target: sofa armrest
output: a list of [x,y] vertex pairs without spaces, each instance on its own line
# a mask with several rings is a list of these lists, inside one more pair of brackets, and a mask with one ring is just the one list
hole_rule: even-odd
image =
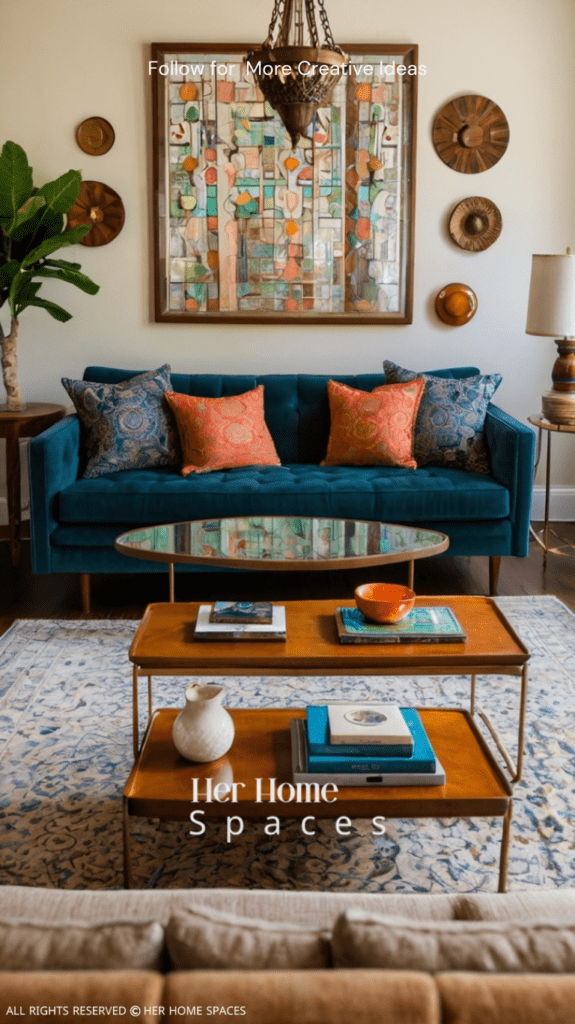
[[66,417],[30,441],[28,448],[28,459],[30,486],[31,551],[33,571],[40,573],[51,572],[50,536],[57,524],[54,514],[54,504],[56,497],[62,488],[73,482],[78,476],[80,461],[80,424],[76,414]]
[[535,435],[531,429],[496,406],[489,405],[485,423],[485,435],[491,461],[491,472],[495,479],[506,487],[510,493],[510,515],[513,527],[512,546],[512,555],[525,556],[528,552],[530,518],[533,484]]

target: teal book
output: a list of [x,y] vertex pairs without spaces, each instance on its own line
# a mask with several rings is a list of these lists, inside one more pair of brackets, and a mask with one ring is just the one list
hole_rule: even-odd
[[401,712],[409,728],[414,741],[413,752],[410,757],[376,756],[365,756],[333,754],[314,754],[308,751],[307,764],[307,772],[312,773],[355,774],[378,773],[434,773],[436,769],[436,758],[417,710],[412,708],[400,708]]
[[428,643],[465,642],[467,637],[452,610],[447,606],[439,606],[429,607],[423,606],[414,608],[406,617],[397,623],[381,624],[368,621],[357,607],[340,607],[336,609],[336,621],[340,643]]

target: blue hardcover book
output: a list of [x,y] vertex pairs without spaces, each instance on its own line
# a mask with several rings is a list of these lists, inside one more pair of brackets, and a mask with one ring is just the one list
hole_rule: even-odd
[[311,773],[333,773],[362,774],[375,772],[380,773],[433,773],[436,769],[436,760],[435,755],[417,711],[412,708],[400,708],[414,739],[413,753],[411,757],[395,757],[343,755],[320,755],[308,753],[307,771]]
[[413,743],[409,744],[382,745],[378,744],[334,744],[330,743],[329,719],[327,705],[320,705],[306,707],[306,727],[308,750],[310,754],[317,755],[365,757],[411,757],[413,753]]

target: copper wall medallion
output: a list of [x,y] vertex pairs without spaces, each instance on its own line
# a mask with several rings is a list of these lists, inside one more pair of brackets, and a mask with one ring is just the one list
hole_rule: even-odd
[[80,224],[92,224],[92,230],[81,240],[80,244],[88,246],[99,246],[107,244],[117,237],[124,225],[125,215],[124,207],[120,196],[110,187],[100,182],[92,181],[83,181],[81,185],[80,194],[77,201],[67,213],[68,228],[72,228]]
[[79,146],[83,151],[91,155],[102,155],[110,150],[115,140],[115,134],[112,126],[106,119],[99,117],[92,117],[83,121],[78,127],[76,131],[76,139]]
[[452,283],[442,289],[436,297],[436,311],[441,320],[451,326],[459,326],[470,321],[477,310],[477,297],[471,288],[461,283]]
[[498,207],[491,201],[483,197],[469,197],[460,202],[453,211],[449,221],[449,231],[452,239],[460,248],[472,251],[480,251],[489,248],[499,237],[502,227],[502,218]]
[[509,140],[509,125],[501,108],[490,99],[477,95],[463,95],[445,105],[437,116],[433,127],[432,140],[437,153],[446,164],[461,173],[477,173],[485,171],[495,165],[505,153]]

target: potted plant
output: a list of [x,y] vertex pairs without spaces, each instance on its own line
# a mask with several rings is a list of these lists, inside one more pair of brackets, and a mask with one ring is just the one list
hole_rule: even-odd
[[64,216],[78,199],[82,179],[79,171],[70,170],[59,178],[38,188],[34,187],[32,172],[24,149],[10,141],[3,146],[0,159],[0,308],[7,302],[10,312],[10,332],[5,335],[0,324],[3,378],[7,400],[4,410],[16,411],[25,409],[18,380],[17,363],[17,345],[20,314],[31,305],[42,308],[57,320],[65,323],[72,315],[58,305],[38,295],[43,283],[36,278],[54,278],[74,285],[89,294],[95,294],[100,287],[80,272],[80,264],[51,258],[58,249],[78,243],[91,229],[91,225],[80,225],[71,230],[64,230]]

